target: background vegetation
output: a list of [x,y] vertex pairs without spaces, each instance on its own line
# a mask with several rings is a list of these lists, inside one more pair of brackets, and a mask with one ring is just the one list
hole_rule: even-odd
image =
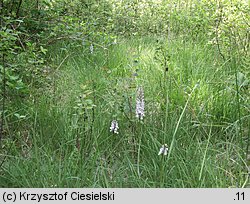
[[[249,92],[250,62],[249,48],[250,36],[249,24],[250,20],[249,2],[241,0],[118,0],[0,0],[1,17],[0,38],[1,129],[0,134],[0,187],[250,187],[249,174],[250,96]],[[143,88],[145,104],[145,116],[142,121],[136,118],[136,102],[139,87]],[[117,120],[119,125],[118,135],[109,131],[112,120]],[[163,143],[168,145],[168,156],[157,155]]]

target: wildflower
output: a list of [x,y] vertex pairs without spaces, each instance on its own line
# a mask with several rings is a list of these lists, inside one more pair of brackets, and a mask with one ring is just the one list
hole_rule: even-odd
[[115,120],[114,120],[111,122],[110,131],[111,132],[118,134],[118,128],[119,130],[118,122]]
[[90,46],[90,53],[93,54],[94,48],[92,43]]
[[164,154],[162,155],[166,156],[168,152],[168,148],[167,144],[163,144],[165,145],[161,145],[163,146],[161,147],[159,152],[158,155]]
[[144,93],[142,87],[139,87],[137,90],[136,106],[136,117],[140,119],[141,120],[142,120],[145,114],[144,111],[144,105],[145,107],[144,98]]

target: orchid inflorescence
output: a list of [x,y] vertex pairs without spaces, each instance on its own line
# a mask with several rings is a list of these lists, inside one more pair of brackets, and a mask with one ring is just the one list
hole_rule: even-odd
[[113,120],[111,123],[110,130],[110,132],[112,132],[116,134],[118,134],[118,130],[119,128],[117,120]]
[[159,152],[158,155],[162,155],[166,156],[168,152],[168,148],[167,144],[163,144],[165,145],[161,145],[163,146],[161,147]]
[[144,97],[144,92],[142,87],[140,86],[137,90],[136,106],[136,117],[141,120],[142,120],[145,114],[144,110],[145,106]]

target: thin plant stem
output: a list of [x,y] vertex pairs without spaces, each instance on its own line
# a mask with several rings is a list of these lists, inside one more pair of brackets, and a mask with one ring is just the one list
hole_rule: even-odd
[[2,90],[2,107],[1,122],[0,137],[0,145],[3,137],[4,131],[4,123],[5,107],[6,91],[6,73],[5,60],[5,56],[6,55],[2,54],[2,58],[3,70],[3,75]]
[[190,100],[193,93],[197,86],[195,85],[193,89],[192,90],[192,91],[189,96],[187,101],[186,102],[186,103],[179,118],[173,134],[172,140],[169,151],[168,158],[170,158],[174,144],[177,132],[179,128],[181,120],[182,120],[184,113]]

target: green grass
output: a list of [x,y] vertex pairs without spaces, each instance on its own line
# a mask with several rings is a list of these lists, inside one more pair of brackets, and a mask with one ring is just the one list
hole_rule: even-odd
[[[220,58],[215,48],[205,44],[174,39],[168,42],[161,38],[158,44],[155,39],[147,37],[138,39],[122,39],[105,50],[95,45],[93,54],[89,53],[88,47],[71,48],[69,43],[61,43],[51,49],[50,57],[52,70],[50,74],[51,82],[50,86],[44,87],[37,91],[35,100],[29,102],[21,111],[28,117],[9,126],[15,126],[11,134],[14,141],[4,140],[6,160],[0,171],[0,187],[7,187],[245,187],[249,185],[248,180],[247,164],[243,152],[248,134],[249,108],[244,90],[237,90],[234,84],[234,68],[231,62],[222,63]],[[135,116],[135,105],[136,89],[140,85],[144,90],[146,116],[141,123]],[[165,73],[165,68],[160,64],[161,59],[156,59],[156,49],[162,46],[161,54],[168,56],[169,71]],[[110,123],[113,119],[117,119],[119,123],[119,134],[115,135],[109,132]],[[167,143],[170,149],[168,156],[157,156],[161,145]],[[239,123],[239,110],[241,119]],[[244,99],[239,101],[239,96]]]

